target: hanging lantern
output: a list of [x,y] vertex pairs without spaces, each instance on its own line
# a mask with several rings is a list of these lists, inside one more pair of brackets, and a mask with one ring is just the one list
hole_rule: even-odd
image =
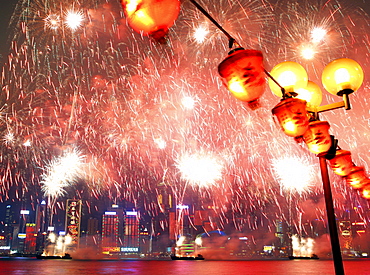
[[336,153],[335,157],[329,160],[330,165],[334,173],[341,176],[347,176],[351,171],[353,167],[353,163],[351,157],[351,153],[350,151],[342,150],[337,150]]
[[366,199],[370,199],[370,179],[369,182],[362,188],[361,192],[361,196]]
[[311,81],[308,81],[307,87],[295,89],[295,91],[298,95],[295,97],[306,101],[308,107],[319,107],[322,101],[322,92],[319,86],[315,83]]
[[[306,71],[303,66],[295,62],[288,61],[277,64],[271,71],[270,74],[285,90],[285,93],[289,93],[296,92],[297,89],[306,87],[308,82],[308,76]],[[283,96],[281,89],[273,80],[269,78],[268,81],[271,91],[276,95],[280,97],[284,97]]]
[[218,71],[222,79],[224,84],[231,93],[238,99],[244,102],[250,103],[250,107],[261,97],[264,92],[266,83],[263,62],[263,56],[261,51],[253,50],[246,50],[242,48],[239,48],[231,52],[218,66]]
[[276,117],[285,134],[292,137],[298,137],[303,135],[307,131],[309,123],[309,117],[306,108],[306,102],[303,100],[295,98],[288,98],[283,100],[277,105],[272,109],[272,112]]
[[309,123],[308,129],[303,135],[303,139],[311,152],[315,154],[318,154],[327,152],[330,148],[332,144],[332,141],[329,132],[330,124],[326,121],[313,121]]
[[355,166],[352,170],[346,177],[346,181],[351,187],[355,189],[359,189],[363,187],[367,182],[366,183],[367,178],[363,167],[359,167]]
[[342,96],[345,94],[349,94],[355,91],[357,91],[362,84],[364,79],[364,74],[362,69],[360,65],[355,61],[351,59],[346,58],[342,58],[333,61],[328,64],[324,69],[322,73],[322,82],[325,89],[330,93],[336,95]]
[[159,40],[163,39],[167,33],[169,28],[173,25],[179,14],[180,10],[180,0],[121,0],[122,5],[129,24],[135,31],[144,35],[151,35],[154,39]]

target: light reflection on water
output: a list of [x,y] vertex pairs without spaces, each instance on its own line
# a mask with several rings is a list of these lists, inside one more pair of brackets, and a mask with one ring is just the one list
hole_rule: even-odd
[[[121,274],[165,275],[163,274],[184,275],[199,275],[197,274],[218,275],[249,274],[290,274],[294,275],[317,274],[324,275],[335,274],[333,261],[329,260],[283,260],[277,261],[273,260],[263,261],[175,261],[168,260],[160,261],[147,261],[143,260],[125,261],[105,261],[101,260],[97,261],[69,260],[44,260],[17,258],[12,259],[2,258],[0,261],[0,274],[32,275],[34,274],[41,275],[45,274],[50,275],[56,274],[69,275]],[[344,266],[346,275],[361,275],[370,274],[370,260],[366,259],[362,260],[352,260],[344,261]]]

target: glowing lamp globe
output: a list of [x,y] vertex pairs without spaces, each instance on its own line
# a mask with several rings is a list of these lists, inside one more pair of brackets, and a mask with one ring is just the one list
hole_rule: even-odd
[[366,199],[370,199],[370,182],[368,183],[362,188],[361,192],[361,196]]
[[[278,64],[271,70],[270,75],[284,88],[286,93],[294,92],[298,89],[307,87],[308,81],[308,76],[306,71],[303,66],[298,63],[290,61],[286,61]],[[279,97],[283,96],[281,89],[273,80],[269,78],[268,80],[269,86],[272,92]]]
[[313,121],[309,123],[308,129],[303,135],[303,139],[307,146],[310,151],[315,154],[319,154],[327,152],[330,148],[332,144],[331,138],[329,132],[330,124],[326,121]]
[[308,81],[308,83],[306,87],[296,89],[295,91],[298,95],[295,97],[306,101],[308,107],[319,107],[322,101],[322,92],[320,87],[315,83],[311,81]]
[[135,31],[144,35],[150,35],[154,38],[158,40],[162,38],[168,33],[168,29],[173,25],[179,14],[180,10],[180,0],[121,0],[122,5],[129,24]]
[[250,103],[259,99],[264,92],[266,83],[263,62],[263,56],[261,51],[253,50],[239,48],[229,53],[229,55],[218,65],[218,71],[222,79],[224,84],[233,95],[233,96],[242,101]]
[[335,157],[329,160],[330,166],[334,173],[341,176],[347,176],[352,170],[354,166],[351,157],[351,153],[350,151],[342,150],[337,150],[336,153]]
[[308,113],[306,109],[306,102],[303,100],[295,98],[288,98],[283,100],[271,110],[277,119],[281,127],[286,135],[293,137],[298,137],[303,135],[307,131],[309,123],[309,118]]
[[324,69],[322,73],[322,82],[325,89],[330,93],[336,95],[342,96],[345,94],[349,94],[353,92],[358,90],[362,84],[364,79],[364,74],[362,69],[360,65],[355,61],[351,59],[346,58],[342,58],[333,61],[327,65]]
[[357,167],[357,166],[352,169],[352,170],[346,177],[346,181],[351,187],[355,189],[359,189],[363,187],[367,182],[367,178],[363,167]]

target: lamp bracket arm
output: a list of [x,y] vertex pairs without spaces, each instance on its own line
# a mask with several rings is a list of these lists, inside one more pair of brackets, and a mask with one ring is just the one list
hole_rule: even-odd
[[331,111],[332,110],[341,108],[346,107],[346,105],[344,101],[342,101],[340,102],[334,103],[321,106],[315,107],[307,107],[307,111],[313,113],[319,113],[327,111]]

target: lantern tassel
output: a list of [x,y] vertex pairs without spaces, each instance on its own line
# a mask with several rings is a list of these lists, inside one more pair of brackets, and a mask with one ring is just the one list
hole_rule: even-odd
[[331,146],[327,152],[325,153],[325,157],[328,161],[329,160],[333,159],[336,155],[337,148],[338,142],[337,138],[336,140],[334,136],[335,135],[330,135],[331,141]]

